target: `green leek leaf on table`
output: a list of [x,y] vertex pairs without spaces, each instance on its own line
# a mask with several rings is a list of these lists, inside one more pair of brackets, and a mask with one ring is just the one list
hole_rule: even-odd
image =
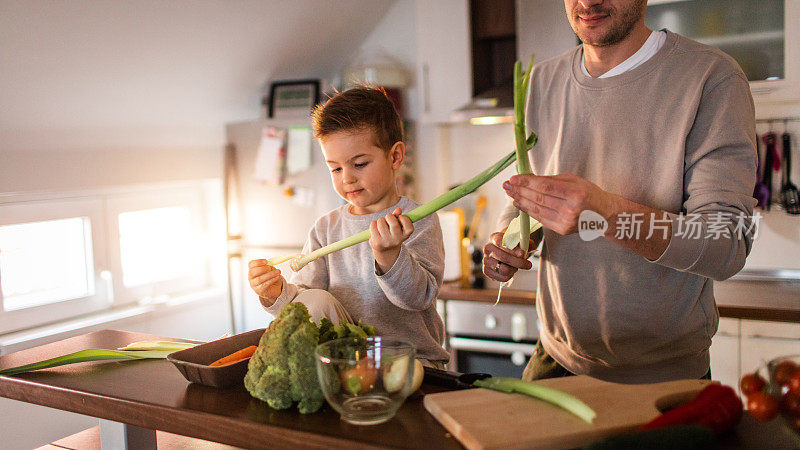
[[496,377],[485,378],[487,379],[476,380],[472,385],[485,388],[508,393],[521,393],[550,403],[560,407],[575,415],[588,423],[592,423],[596,416],[596,412],[583,402],[571,394],[552,388],[514,378]]
[[143,341],[131,344],[118,350],[100,349],[85,349],[57,357],[29,364],[0,370],[0,375],[14,375],[31,371],[82,362],[112,360],[159,359],[164,359],[170,353],[192,347],[198,344],[164,341]]

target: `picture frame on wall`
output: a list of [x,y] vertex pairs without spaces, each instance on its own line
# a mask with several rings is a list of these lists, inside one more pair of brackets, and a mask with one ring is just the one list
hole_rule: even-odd
[[268,118],[290,118],[307,117],[311,111],[320,101],[320,79],[304,79],[302,80],[290,80],[278,81],[270,83],[270,90],[269,97],[266,103]]

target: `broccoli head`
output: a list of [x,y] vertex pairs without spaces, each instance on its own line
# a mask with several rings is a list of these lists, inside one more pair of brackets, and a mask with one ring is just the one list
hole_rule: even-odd
[[271,408],[284,409],[291,407],[297,401],[300,413],[313,413],[321,407],[324,398],[317,379],[314,352],[319,340],[319,329],[311,320],[306,307],[302,303],[293,302],[283,308],[281,312],[261,338],[258,348],[250,360],[244,382],[246,388],[251,395],[268,403]]
[[374,327],[361,325],[361,321],[356,325],[344,322],[335,326],[330,320],[323,318],[318,326],[312,322],[306,306],[299,302],[292,302],[284,307],[261,338],[257,349],[250,359],[244,382],[245,387],[252,396],[266,402],[274,409],[287,409],[297,402],[299,411],[304,414],[316,412],[323,404],[324,396],[319,385],[314,352],[317,345],[337,338],[375,336]]

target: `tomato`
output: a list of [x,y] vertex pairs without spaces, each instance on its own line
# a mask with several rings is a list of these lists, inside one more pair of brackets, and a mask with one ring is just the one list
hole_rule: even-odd
[[751,373],[743,376],[740,382],[740,387],[742,392],[745,396],[749,396],[753,393],[758,392],[762,390],[766,384],[765,380],[760,376],[756,373]]
[[342,372],[341,375],[342,383],[347,391],[354,395],[371,391],[377,379],[378,371],[375,367],[373,362],[366,358],[362,358],[355,366]]
[[784,360],[776,365],[773,374],[773,378],[776,384],[781,386],[785,386],[788,384],[789,380],[794,373],[797,367],[795,363],[789,360]]
[[763,392],[755,392],[748,397],[747,402],[747,409],[751,416],[760,421],[768,421],[774,418],[778,412],[778,402],[771,396]]
[[788,384],[789,391],[799,396],[800,396],[800,368],[795,370],[795,371],[789,379]]
[[780,409],[787,415],[794,418],[800,418],[800,395],[795,394],[790,391],[782,396],[780,404]]

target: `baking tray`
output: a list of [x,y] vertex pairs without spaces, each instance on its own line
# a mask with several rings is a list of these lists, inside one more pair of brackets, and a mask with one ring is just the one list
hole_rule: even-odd
[[167,358],[182,374],[188,381],[212,387],[223,388],[242,383],[248,367],[249,358],[230,365],[212,367],[208,365],[216,360],[246,347],[258,344],[266,328],[250,331],[225,338],[198,345],[194,347],[169,354]]

